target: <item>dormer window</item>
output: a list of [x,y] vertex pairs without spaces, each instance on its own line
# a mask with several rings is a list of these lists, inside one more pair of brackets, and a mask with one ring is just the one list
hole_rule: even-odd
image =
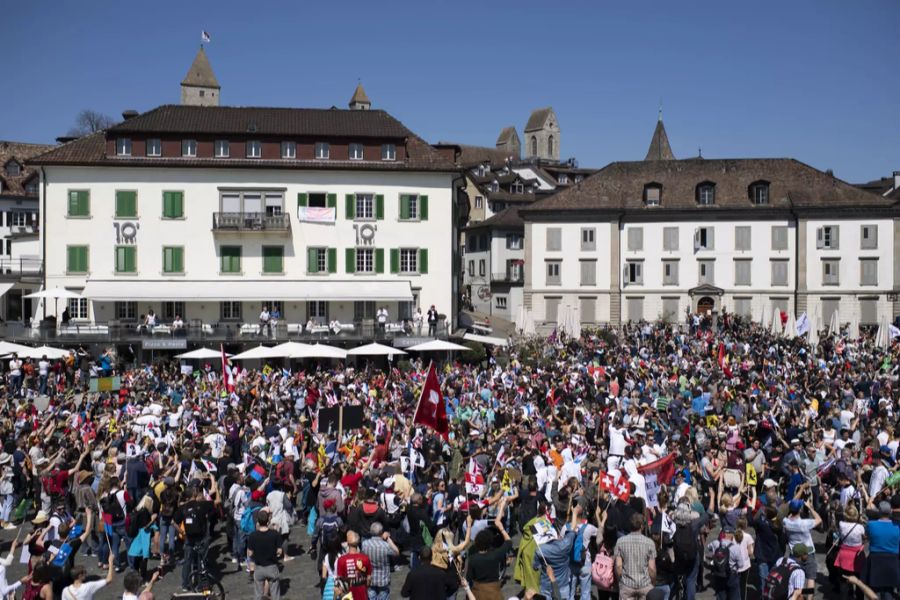
[[34,177],[27,181],[24,187],[26,194],[31,195],[36,195],[38,192],[38,177]]
[[757,181],[750,185],[749,192],[751,201],[754,205],[761,206],[769,204],[769,183],[765,181]]
[[698,204],[707,206],[715,204],[715,184],[711,182],[703,182],[696,187],[696,200]]
[[246,150],[246,154],[247,158],[261,158],[261,142],[257,140],[252,140],[247,142]]
[[16,176],[20,175],[21,171],[21,166],[15,159],[11,159],[5,166],[5,170],[8,176]]
[[576,175],[574,179],[575,184],[580,184],[583,180],[583,176],[579,174],[580,175]]
[[644,186],[644,204],[647,206],[659,206],[661,202],[661,194],[662,186],[657,183],[649,183]]
[[499,192],[499,182],[495,180],[490,184],[490,188],[491,192]]
[[131,156],[132,152],[132,140],[129,138],[118,138],[116,141],[116,154],[119,156]]
[[520,194],[524,193],[524,185],[520,182],[516,181],[518,182],[513,183],[511,187],[511,192],[515,194]]
[[182,140],[182,157],[197,157],[197,140]]
[[381,144],[381,159],[384,160],[391,161],[396,160],[396,144]]
[[228,158],[230,155],[230,144],[228,140],[215,140],[215,158]]
[[315,159],[328,159],[330,155],[330,147],[328,143],[324,142],[315,142]]
[[152,139],[148,139],[146,143],[146,155],[149,157],[158,157],[162,155],[161,140],[157,138]]
[[558,177],[558,182],[560,185],[564,185],[568,184],[568,175],[564,173],[560,173]]
[[349,148],[349,158],[352,160],[363,160],[364,155],[363,150],[363,144],[359,143],[350,143]]

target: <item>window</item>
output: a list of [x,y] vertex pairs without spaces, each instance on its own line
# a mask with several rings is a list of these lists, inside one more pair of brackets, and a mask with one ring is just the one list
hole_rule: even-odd
[[662,186],[659,184],[652,183],[644,185],[644,203],[648,206],[659,206],[661,202],[661,190]]
[[491,192],[499,192],[499,183],[498,181],[494,181],[490,184],[489,188]]
[[596,268],[597,260],[580,260],[580,284],[583,286],[596,286]]
[[315,159],[328,159],[330,155],[330,147],[329,143],[325,142],[315,142]]
[[251,140],[246,143],[246,158],[261,158],[261,142],[257,140]]
[[569,184],[568,183],[568,177],[566,173],[560,173],[558,176],[558,184],[563,185]]
[[639,261],[627,261],[625,268],[625,285],[643,285],[643,263]]
[[581,251],[592,251],[596,250],[596,233],[595,228],[581,228]]
[[662,312],[661,317],[664,322],[671,323],[677,322],[679,318],[679,298],[662,298]]
[[639,321],[644,319],[644,299],[640,297],[630,297],[626,299],[627,305],[628,321]]
[[359,143],[349,143],[349,158],[352,160],[363,160],[364,154],[364,149],[363,144]]
[[90,193],[86,190],[70,190],[68,200],[68,217],[90,217]]
[[319,273],[332,273],[336,272],[336,250],[322,247],[311,247],[307,249],[307,272],[312,274]]
[[878,258],[860,258],[860,285],[867,286],[874,286],[878,285]]
[[750,185],[750,199],[753,204],[760,206],[769,204],[769,182],[756,182]]
[[772,226],[771,231],[771,239],[772,237],[771,248],[774,251],[788,250],[788,226]]
[[214,155],[217,158],[228,158],[230,155],[230,142],[227,140],[215,140]]
[[531,155],[533,156],[537,156],[538,152],[538,144],[536,136],[532,136],[531,141]]
[[711,205],[715,204],[715,185],[711,183],[704,183],[697,186],[697,203],[701,205]]
[[546,248],[547,251],[561,251],[561,228],[554,227],[547,229]]
[[511,193],[518,194],[520,194],[524,193],[524,184],[521,182],[517,181],[511,185]]
[[788,286],[788,261],[784,260],[771,260],[771,286]]
[[469,260],[468,263],[468,273],[469,277],[474,277],[475,273],[475,265],[474,260]]
[[221,273],[232,273],[234,274],[241,273],[241,262],[242,248],[239,246],[222,246],[220,249],[220,261],[221,259],[220,270]]
[[262,246],[262,251],[263,267],[262,272],[266,274],[279,274],[283,273],[283,268],[284,250],[283,246]]
[[222,301],[220,304],[220,318],[224,321],[240,321],[242,318],[242,303],[238,301]]
[[876,296],[875,298],[859,298],[860,318],[860,324],[865,325],[876,325],[878,321],[877,314],[877,306],[878,300]]
[[823,272],[822,281],[823,285],[839,285],[839,260],[835,259],[823,259],[822,262]]
[[826,324],[830,323],[833,314],[838,312],[838,318],[840,321],[840,314],[839,310],[840,300],[839,298],[824,298],[821,300],[822,312],[822,323]]
[[29,221],[36,214],[34,213],[18,211],[8,213],[9,225],[16,227],[23,227],[27,226]]
[[176,316],[183,318],[186,316],[186,306],[184,301],[166,301],[162,303],[162,316],[164,320],[169,321],[174,320]]
[[715,279],[714,272],[715,262],[711,260],[702,260],[698,261],[699,275],[698,284],[704,284],[715,285]]
[[375,273],[374,254],[374,248],[356,248],[356,261],[355,271],[359,273]]
[[197,140],[182,140],[182,156],[187,157],[197,157]]
[[396,160],[396,148],[395,144],[381,144],[381,159],[391,161]]
[[281,157],[284,159],[296,159],[296,142],[292,141],[283,141],[281,144]]
[[115,273],[136,273],[137,271],[136,263],[137,255],[137,248],[134,246],[117,246],[115,249]]
[[817,249],[825,249],[834,250],[839,249],[839,226],[835,225],[828,226],[824,226],[817,229],[817,236],[816,240],[817,244]]
[[129,138],[118,138],[116,141],[116,154],[119,156],[131,156],[132,152],[132,140]]
[[701,227],[695,230],[695,235],[694,246],[695,250],[714,250],[714,229],[711,227]]
[[400,207],[400,220],[418,220],[419,216],[419,196],[403,194],[400,197],[399,209]]
[[580,319],[582,323],[596,323],[596,297],[583,297],[579,298],[580,304]]
[[10,176],[18,176],[21,174],[22,166],[14,159],[7,162],[5,166],[6,173]]
[[86,320],[89,318],[88,313],[88,300],[85,298],[74,298],[68,300],[68,307],[70,319],[79,320]]
[[483,197],[481,196],[476,196],[475,199],[475,209],[479,209],[483,208]]
[[183,192],[179,191],[163,191],[163,219],[178,219],[184,217],[183,208]]
[[405,274],[418,273],[418,256],[419,252],[417,249],[401,248],[399,251],[399,272]]
[[354,301],[354,320],[358,322],[367,319],[374,319],[376,310],[376,303],[373,301]]
[[561,261],[546,261],[546,285],[551,286],[556,286],[561,285],[560,269]]
[[736,297],[733,301],[733,309],[735,314],[741,317],[747,318],[751,318],[752,299],[745,297]]
[[311,320],[315,323],[321,325],[326,325],[328,322],[327,305],[329,304],[325,301],[319,300],[307,301],[307,314],[308,320]]
[[735,270],[735,286],[747,286],[751,285],[751,276],[752,260],[740,260],[736,259],[734,262]]
[[578,174],[577,176],[576,174],[574,180],[575,184],[580,184],[583,180],[583,175]]
[[642,227],[628,227],[627,243],[628,249],[630,251],[639,251],[643,249],[643,232]]
[[480,259],[479,262],[479,276],[484,277],[486,273],[486,263],[485,259]]
[[137,192],[133,191],[116,190],[115,195],[115,218],[137,218]]
[[545,321],[551,322],[555,323],[558,317],[559,307],[561,301],[561,297],[545,297]]
[[163,248],[163,273],[184,273],[184,248],[179,246],[167,246]]
[[327,193],[309,193],[308,195],[307,206],[312,207],[316,207],[323,208],[327,207]]
[[549,136],[548,137],[547,144],[547,148],[548,156],[552,158],[554,151],[554,139],[552,135],[551,135]]
[[677,251],[679,248],[678,231],[678,227],[663,227],[663,250],[668,251]]
[[507,279],[510,281],[521,281],[523,277],[523,261],[519,260],[506,260],[506,269]]
[[38,193],[38,186],[39,182],[38,177],[33,177],[26,182],[24,188],[26,194],[30,195],[34,195]]
[[494,296],[495,300],[495,309],[506,310],[507,308],[507,296],[502,296],[496,295],[498,296]]
[[735,226],[735,251],[747,251],[751,250],[751,227],[747,226]]
[[372,194],[355,194],[355,218],[362,220],[371,220],[375,218],[374,205],[374,198]]
[[678,285],[679,278],[678,274],[679,272],[679,262],[676,260],[667,260],[663,262],[663,285]]
[[873,250],[878,248],[877,232],[878,233],[877,225],[861,225],[861,249],[866,250]]
[[505,235],[506,247],[507,249],[516,250],[523,250],[523,235],[518,233],[509,233]]
[[146,145],[146,153],[148,157],[158,157],[162,155],[162,151],[161,140],[157,138],[152,138],[147,140]]
[[88,259],[89,253],[88,246],[67,246],[67,273],[73,274],[80,273],[87,273],[89,269],[89,264]]
[[264,207],[266,216],[269,217],[277,216],[283,214],[284,203],[283,192],[266,192],[264,195]]
[[137,302],[133,301],[116,301],[114,304],[114,310],[116,318],[121,321],[137,321]]

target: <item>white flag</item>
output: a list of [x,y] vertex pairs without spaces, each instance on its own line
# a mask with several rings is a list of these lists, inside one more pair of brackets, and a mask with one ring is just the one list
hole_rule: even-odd
[[204,43],[209,43],[211,40],[210,34],[206,31],[201,31],[201,41]]
[[797,337],[805,335],[809,331],[810,327],[809,319],[807,313],[804,312],[796,321],[796,333]]

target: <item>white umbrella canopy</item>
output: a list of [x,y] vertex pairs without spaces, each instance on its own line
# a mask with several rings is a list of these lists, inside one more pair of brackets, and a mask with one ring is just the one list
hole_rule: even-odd
[[290,354],[275,348],[261,345],[231,357],[234,360],[261,360],[273,358],[284,358],[290,356]]
[[26,351],[31,350],[31,348],[27,346],[5,341],[0,341],[0,356],[3,356],[14,353],[20,353]]
[[[182,354],[176,355],[176,358],[185,359],[194,359],[201,360],[217,358],[221,358],[221,351],[203,347]],[[226,352],[226,357],[231,357],[232,355]]]
[[466,351],[470,348],[455,343],[443,340],[432,340],[427,342],[421,343],[407,348],[408,351],[426,352],[435,351]]
[[813,349],[819,344],[819,330],[821,326],[818,311],[815,307],[810,318],[810,325],[808,337],[808,345]]
[[[507,340],[498,337],[488,336],[470,333],[465,333],[463,339],[491,345],[504,347],[508,345]],[[524,316],[523,318],[523,331],[524,329]]]
[[854,315],[851,319],[849,323],[848,332],[848,338],[855,340],[860,337],[860,328],[859,318]]
[[82,298],[82,295],[60,287],[55,287],[50,289],[38,291],[24,296],[26,298],[61,299],[71,299]]
[[525,316],[525,323],[523,331],[524,335],[536,335],[536,328],[534,320],[534,316],[532,310],[528,309]]
[[875,338],[875,346],[882,349],[887,349],[890,345],[891,341],[891,337],[889,329],[890,325],[886,316],[884,316],[879,320],[879,324]]
[[307,347],[298,349],[295,354],[291,354],[291,358],[326,358],[345,359],[348,352],[340,348],[324,344],[317,343],[312,345],[304,344],[299,345]]
[[312,348],[311,344],[302,343],[293,341],[288,341],[274,346],[274,349],[286,352],[286,356],[293,357]]
[[789,311],[787,320],[785,324],[784,331],[784,336],[790,338],[796,337],[796,321],[793,313]]
[[379,356],[402,355],[407,353],[403,351],[389,346],[387,346],[375,342],[359,347],[347,351],[347,355],[364,356]]
[[840,336],[840,325],[838,311],[834,310],[831,315],[829,323],[828,331],[830,335]]
[[516,313],[515,322],[515,330],[518,332],[522,332],[525,327],[525,322],[526,310],[524,304],[520,304]]
[[773,335],[781,335],[782,331],[780,312],[779,308],[777,306],[773,308],[772,316],[772,320],[770,324],[770,333]]
[[557,311],[556,328],[558,333],[563,333],[567,332],[567,323],[569,308],[568,304],[561,304],[557,306]]
[[569,334],[576,339],[581,337],[580,308],[576,305],[570,306],[569,315],[569,327],[570,329]]
[[69,355],[70,351],[46,346],[42,346],[35,348],[28,348],[24,351],[19,352],[18,355],[23,358],[41,359],[44,356],[51,360],[55,360],[63,358]]

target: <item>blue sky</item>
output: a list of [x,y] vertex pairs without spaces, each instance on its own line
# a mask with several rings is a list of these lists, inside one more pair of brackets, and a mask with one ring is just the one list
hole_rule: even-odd
[[360,78],[376,108],[386,109],[427,140],[492,145],[501,127],[514,124],[520,132],[532,109],[552,104],[560,120],[562,155],[577,157],[582,166],[601,166],[611,161],[643,158],[662,98],[666,126],[676,156],[728,157],[792,156],[851,181],[869,180],[900,169],[900,1],[795,0],[726,2],[720,0],[549,2],[456,1],[304,2],[206,0],[137,2],[31,0],[3,3],[4,45],[7,49],[0,115],[0,138],[47,143],[68,130],[79,110],[88,107],[117,117],[126,108],[141,110],[179,101],[179,83],[189,67],[204,29],[213,35],[207,50],[222,88],[223,103],[234,105],[344,107]]

